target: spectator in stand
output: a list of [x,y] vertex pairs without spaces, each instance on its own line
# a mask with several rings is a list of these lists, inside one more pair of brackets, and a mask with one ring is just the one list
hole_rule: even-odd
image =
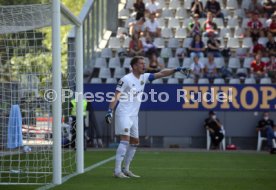
[[146,18],[142,17],[140,19],[135,22],[130,24],[130,30],[129,34],[132,36],[135,33],[139,33],[139,36],[143,36],[146,30],[145,27],[145,19]]
[[207,19],[204,23],[203,28],[204,33],[203,31],[203,36],[208,37],[211,35],[215,35],[215,37],[217,37],[219,33],[218,32],[218,28],[216,23],[214,22],[213,21],[213,14],[210,12],[208,12],[207,15]]
[[196,35],[200,35],[202,34],[202,30],[201,25],[199,21],[199,16],[198,14],[194,14],[193,19],[194,20],[190,22],[188,26],[189,37],[190,36],[192,37]]
[[264,0],[263,3],[263,9],[265,18],[270,18],[274,12],[276,8],[276,3],[271,0]]
[[150,2],[146,3],[146,11],[149,15],[150,14],[154,13],[156,17],[159,17],[161,13],[161,10],[159,6],[159,2],[158,2],[155,0],[150,0]]
[[259,19],[259,15],[256,11],[253,15],[252,13],[251,19],[247,24],[247,36],[252,37],[253,42],[254,41],[257,41],[259,37],[264,36],[264,28],[262,23]]
[[207,43],[207,54],[213,54],[214,57],[219,57],[223,56],[221,54],[220,46],[221,44],[220,40],[217,39],[213,36],[215,35],[210,35],[208,40]]
[[197,83],[198,79],[203,77],[204,73],[204,63],[203,63],[199,61],[199,58],[196,54],[193,58],[193,62],[190,67],[190,68],[192,72],[192,73],[191,77],[195,79],[196,83]]
[[267,65],[268,77],[270,77],[272,81],[272,83],[276,83],[276,56],[274,55],[270,57],[270,61]]
[[159,37],[160,37],[161,31],[160,27],[159,29],[159,24],[154,13],[153,13],[151,14],[150,15],[150,19],[146,21],[145,25],[146,27],[146,31],[147,35],[151,36],[152,38]]
[[202,2],[199,0],[195,0],[191,3],[191,7],[190,9],[193,17],[194,16],[197,14],[199,17],[203,17],[205,16],[204,12],[204,8]]
[[245,13],[247,14],[247,17],[251,17],[251,14],[255,12],[257,12],[261,14],[263,11],[263,7],[261,3],[259,2],[257,1],[259,0],[251,0],[251,2],[248,7],[249,8],[245,9]]
[[136,13],[136,20],[138,20],[142,17],[145,17],[145,12],[146,8],[145,10],[145,5],[143,1],[144,0],[136,0],[136,1],[133,6],[134,6],[134,9]]
[[224,16],[222,12],[221,11],[220,3],[215,0],[209,0],[206,2],[205,9],[205,10],[207,13],[210,12],[213,14],[213,17],[218,17],[224,19]]
[[276,14],[273,14],[271,18],[271,21],[268,26],[268,31],[273,34],[274,38],[276,35]]
[[137,32],[133,34],[132,39],[129,44],[129,55],[132,56],[142,56],[144,55],[144,51],[142,42],[139,38],[139,36],[140,38],[139,33],[137,33]]
[[201,38],[202,37],[198,34],[194,36],[189,48],[190,54],[190,55],[193,59],[194,56],[203,57],[204,57],[205,45]]
[[210,111],[209,113],[209,117],[205,120],[204,128],[205,126],[206,130],[209,130],[209,132],[211,139],[212,145],[212,149],[216,149],[220,147],[219,146],[224,137],[223,131],[222,133],[223,128],[222,124],[221,124],[219,119],[216,117],[216,113],[214,111]]
[[215,62],[214,63],[214,58],[213,54],[208,54],[208,60],[206,64],[205,62],[205,74],[204,72],[205,77],[209,79],[210,81],[214,81],[212,80],[218,77],[218,73]]
[[273,147],[272,140],[274,139],[275,141],[276,137],[275,135],[276,127],[273,120],[269,118],[269,114],[268,112],[264,112],[263,114],[263,118],[258,122],[258,125],[256,130],[261,132],[261,136],[264,137],[266,137],[268,140],[268,145],[271,154],[275,153],[276,147]]
[[149,73],[156,73],[163,69],[164,67],[164,65],[158,62],[158,60],[156,54],[152,54],[149,60],[149,64],[147,68],[146,67],[146,72]]
[[253,56],[257,55],[258,54],[264,54],[266,49],[265,46],[257,41],[253,41],[253,45],[250,50],[250,54]]
[[276,42],[274,38],[272,33],[268,33],[267,38],[268,36],[268,42],[266,44],[266,49],[270,57],[271,56],[276,56]]
[[262,55],[263,54],[259,53],[254,57],[256,58],[252,61],[251,66],[251,77],[255,77],[257,79],[263,78],[266,74],[266,66],[267,64],[261,60]]
[[143,42],[143,46],[144,50],[146,56],[149,57],[153,54],[157,54],[157,50],[154,44],[153,43],[151,36],[147,35],[146,38],[147,39]]

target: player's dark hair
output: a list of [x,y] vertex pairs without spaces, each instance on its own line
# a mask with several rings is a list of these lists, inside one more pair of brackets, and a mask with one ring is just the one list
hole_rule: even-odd
[[136,56],[131,60],[130,64],[133,69],[134,64],[138,63],[139,60],[144,58],[140,56]]

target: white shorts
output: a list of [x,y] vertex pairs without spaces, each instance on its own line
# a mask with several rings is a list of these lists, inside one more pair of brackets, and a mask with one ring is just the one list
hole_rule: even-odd
[[135,138],[139,138],[138,123],[138,116],[116,116],[115,119],[115,134],[118,135],[123,135],[130,136]]

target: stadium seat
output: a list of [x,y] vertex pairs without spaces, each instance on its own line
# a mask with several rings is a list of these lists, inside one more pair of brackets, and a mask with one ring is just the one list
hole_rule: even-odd
[[244,79],[248,74],[247,69],[245,68],[238,68],[236,72],[237,75],[240,76],[241,79],[241,75]]
[[124,60],[123,64],[123,68],[131,69],[129,68],[131,67],[130,64],[132,58],[130,57],[126,57]]
[[210,83],[208,78],[201,78],[198,80],[198,84],[209,84]]
[[182,7],[178,7],[176,11],[175,18],[180,19],[184,19],[188,17],[189,17],[187,13],[186,9],[185,9]]
[[236,27],[234,33],[234,38],[243,38],[245,31],[245,29],[244,28]]
[[242,8],[234,10],[234,15],[237,17],[242,18],[246,17],[246,16],[245,12],[243,8],[241,9]]
[[228,41],[227,46],[228,48],[232,48],[235,49],[240,47],[239,40],[236,38],[229,38]]
[[168,18],[173,18],[174,17],[173,10],[166,8],[165,7],[162,11],[162,13],[161,17],[163,18],[170,19]]
[[157,36],[154,40],[153,44],[158,48],[164,48],[165,46],[165,42],[163,38],[159,38]]
[[180,67],[179,59],[176,57],[170,57],[168,62],[168,66],[166,67],[170,68],[173,68]]
[[164,38],[172,38],[173,37],[173,33],[171,29],[172,28],[163,28],[161,31],[161,36]]
[[[224,152],[226,148],[225,132],[224,128],[222,125],[221,131],[224,135],[224,137],[220,144],[220,147]],[[206,129],[207,144],[206,146],[207,150],[210,150],[211,143],[211,139],[209,130]]]
[[185,78],[185,75],[181,74],[183,73],[177,72],[174,74],[174,78],[181,79]]
[[115,78],[119,79],[123,77],[126,73],[124,68],[115,68],[114,75],[113,79],[114,78]]
[[134,9],[133,4],[134,4],[136,0],[127,0],[126,8],[129,9]]
[[109,64],[108,67],[111,68],[120,68],[121,66],[120,62],[120,58],[118,57],[113,57],[109,60]]
[[223,57],[218,57],[214,59],[215,65],[216,63],[216,68],[220,68],[219,69],[225,66],[225,62]]
[[116,32],[117,36],[116,35],[117,38],[121,37],[122,34],[128,34],[128,32],[127,28],[123,27],[118,27],[117,30],[117,34]]
[[249,48],[253,47],[253,42],[251,37],[245,37],[244,39],[243,37],[242,43],[242,47],[245,48]]
[[260,84],[272,84],[271,78],[263,78],[260,80]]
[[236,78],[231,78],[229,82],[229,84],[240,84],[240,82],[241,84],[240,79]]
[[237,18],[235,17],[233,17],[229,19],[227,24],[227,28],[235,29],[238,25],[239,27],[239,22]]
[[253,57],[246,57],[244,60],[243,67],[248,69],[251,68],[251,64],[254,59]]
[[175,38],[178,38],[183,39],[187,37],[187,32],[185,28],[178,28],[175,33]]
[[191,58],[185,57],[185,59],[183,61],[183,65],[182,66],[186,68],[190,68],[191,65],[193,61]]
[[174,48],[175,49],[179,47],[179,40],[175,38],[170,38],[168,42],[168,48]]
[[183,84],[195,84],[195,83],[194,79],[190,78],[185,79],[183,80]]
[[116,84],[117,83],[117,79],[113,78],[107,78],[106,83],[107,84]]
[[161,78],[158,79],[154,80],[153,79],[152,84],[163,84],[163,79]]
[[92,84],[101,84],[102,82],[103,81],[99,78],[92,78],[90,82]]
[[119,15],[118,18],[121,19],[126,19],[130,17],[130,14],[129,9],[123,9],[119,11]]
[[[213,20],[217,25],[217,27],[221,29],[224,28],[224,23],[222,18],[214,18]],[[206,20],[206,19],[205,18],[205,20]]]
[[241,6],[242,9],[248,9],[249,6],[251,2],[250,0],[243,0]]
[[172,52],[171,48],[165,48],[161,49],[160,57],[161,56],[163,58],[168,58],[172,57]]
[[167,82],[167,84],[178,84],[179,82],[180,81],[176,78],[169,78]]
[[222,78],[215,78],[213,83],[216,84],[225,84],[225,80]]
[[168,23],[168,28],[175,29],[181,28],[180,27],[180,23],[178,19],[176,18],[169,18]]
[[247,25],[250,20],[249,18],[244,17],[242,20],[242,24],[241,28],[248,28],[248,25]]
[[169,9],[176,9],[180,7],[182,7],[180,0],[170,0],[169,5]]
[[107,67],[107,63],[105,58],[99,57],[95,59],[97,60],[96,61],[94,67],[94,68],[98,68]]
[[185,48],[189,48],[191,43],[193,39],[191,38],[185,38],[183,42],[183,47]]
[[[229,28],[223,28],[220,30],[220,35],[219,33],[220,38],[223,38],[221,39],[226,38],[230,38],[231,36],[231,32]],[[223,45],[223,41],[221,41],[222,43],[221,44]]]
[[263,45],[266,46],[267,41],[268,43],[268,38],[266,37],[261,37],[258,39],[258,43]]
[[159,28],[161,28],[161,29],[166,27],[166,22],[164,18],[157,18],[157,20]]
[[129,48],[129,44],[131,40],[131,37],[126,37],[123,43],[123,48]]
[[182,28],[188,28],[189,23],[193,20],[190,18],[185,18],[183,22]]
[[256,82],[255,78],[246,78],[244,84],[256,84]]
[[235,52],[236,57],[241,58],[242,58],[246,57],[247,53],[247,50],[249,49],[245,48],[237,48]]
[[228,68],[235,69],[237,69],[241,67],[240,62],[240,60],[241,59],[232,57],[229,59]]
[[111,73],[109,69],[110,68],[100,68],[99,77],[100,78],[104,79],[111,78]]
[[101,57],[104,58],[111,58],[113,56],[112,51],[110,48],[104,48],[103,50],[102,48]]
[[230,9],[234,10],[238,8],[239,6],[237,0],[227,0],[226,5],[226,9]]
[[267,138],[266,137],[262,137],[261,134],[260,130],[259,132],[258,130],[258,134],[257,147],[257,151],[260,151],[262,146],[262,142],[267,140]]
[[114,37],[110,37],[108,45],[109,48],[116,49],[121,48],[121,43],[120,38]]

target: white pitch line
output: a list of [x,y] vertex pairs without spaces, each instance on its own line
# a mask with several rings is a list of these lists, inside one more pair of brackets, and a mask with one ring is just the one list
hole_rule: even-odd
[[[105,160],[99,162],[88,167],[84,169],[84,173],[92,170],[102,165],[115,159],[115,156],[113,156]],[[59,184],[61,185],[70,179],[78,175],[81,175],[77,173],[73,173],[73,174],[66,176],[62,178],[62,184]],[[49,184],[44,186],[43,186],[36,189],[37,190],[47,190],[52,188],[56,186],[59,186],[55,184]]]

